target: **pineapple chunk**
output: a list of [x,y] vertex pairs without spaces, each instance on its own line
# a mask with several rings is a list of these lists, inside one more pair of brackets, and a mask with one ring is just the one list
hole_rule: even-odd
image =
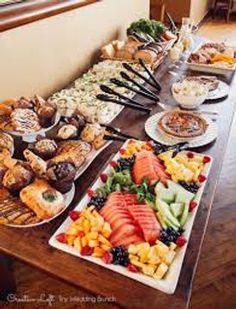
[[157,255],[162,258],[162,256],[163,258],[168,251],[169,251],[169,247],[165,245],[165,244],[158,240],[156,241],[157,245],[154,246],[156,251]]
[[162,279],[168,270],[168,266],[164,263],[161,263],[158,267],[156,271],[153,276],[156,279]]
[[156,269],[156,266],[150,265],[146,265],[144,264],[142,268],[142,272],[147,275],[153,277],[154,273]]
[[110,243],[103,235],[99,234],[98,238],[99,242],[102,242],[100,243],[107,245],[108,246],[112,245]]
[[74,241],[76,237],[77,236],[72,235],[68,235],[68,233],[66,238],[67,240],[67,244],[71,246],[73,246]]
[[146,242],[142,243],[141,243],[137,245],[136,246],[138,254],[137,252],[138,256],[140,252],[140,255],[142,251],[145,250],[149,249],[150,248],[150,244]]
[[99,241],[97,240],[91,239],[89,240],[88,241],[88,245],[89,247],[93,247],[94,248],[99,246]]
[[178,247],[177,246],[175,243],[171,242],[169,248],[169,250],[173,251],[174,250]]
[[148,254],[148,263],[152,264],[157,265],[161,263],[161,259],[160,258],[157,254],[155,246],[151,247],[151,248]]
[[132,260],[132,264],[140,268],[142,268],[145,264],[142,263],[136,260]]
[[86,234],[86,238],[89,240],[96,240],[98,237],[98,232],[88,232],[90,233]]
[[89,231],[91,226],[90,227],[90,223],[86,218],[83,222],[83,230],[86,235]]
[[171,251],[167,252],[163,259],[163,262],[168,265],[170,265],[172,262],[176,254],[176,252],[174,251]]
[[111,249],[111,245],[109,245],[101,244],[100,246],[103,250],[108,251]]
[[102,235],[106,238],[110,238],[108,237],[110,236],[112,231],[109,223],[107,222],[105,222],[103,226],[101,231]]
[[131,244],[128,249],[128,251],[129,253],[134,255],[137,254],[138,251],[137,246]]
[[138,256],[133,254],[129,254],[129,258],[132,263],[132,259],[133,260],[139,261],[139,257]]
[[78,237],[74,239],[74,244],[73,242],[74,247],[80,251],[81,249],[81,242],[79,237]]
[[88,245],[88,242],[85,236],[81,238],[81,246],[84,247]]

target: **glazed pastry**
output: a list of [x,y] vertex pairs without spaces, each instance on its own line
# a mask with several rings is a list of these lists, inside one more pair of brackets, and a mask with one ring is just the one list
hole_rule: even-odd
[[82,130],[85,126],[86,125],[86,121],[84,117],[81,115],[77,114],[70,118],[67,118],[67,123],[72,125],[76,127],[78,131],[78,133],[82,131]]
[[86,158],[86,157],[91,150],[92,149],[90,144],[82,141],[77,141],[69,140],[71,141],[66,141],[61,143],[58,149],[56,157],[52,158],[51,162],[69,162],[74,164],[76,168],[78,168],[82,165]]
[[6,171],[4,175],[2,183],[5,188],[14,193],[18,192],[19,191],[30,183],[33,179],[33,174],[26,163],[18,161],[14,166]]
[[14,197],[7,195],[4,196],[0,194],[0,224],[12,224],[19,225],[32,224],[36,223],[40,221],[37,217],[33,211],[23,204],[19,198]]
[[71,190],[72,185],[75,178],[76,173],[76,169],[73,163],[65,162],[53,163],[52,161],[47,170],[47,177],[49,181],[49,182],[54,188],[62,193],[65,193]]
[[49,159],[53,157],[56,153],[57,149],[58,148],[56,143],[54,140],[46,138],[44,138],[39,140],[35,143],[33,148],[34,152],[44,159]]
[[49,219],[53,217],[61,211],[65,206],[63,195],[59,192],[53,188],[45,181],[41,179],[36,179],[33,183],[21,190],[20,195],[21,201],[27,206],[34,211],[39,219],[44,220]]
[[14,99],[7,99],[9,100],[5,100],[1,102],[0,103],[0,115],[10,115],[13,109],[13,104],[17,101]]
[[51,105],[47,103],[41,107],[37,110],[39,120],[39,124],[43,127],[48,127],[52,125],[54,123],[55,119],[56,112],[56,108]]
[[32,170],[38,178],[39,177],[45,177],[46,174],[47,164],[43,159],[36,155],[31,151],[29,149],[25,149],[23,153],[25,158],[29,164]]
[[64,125],[58,130],[57,135],[58,138],[65,140],[76,137],[78,132],[77,128],[75,128],[77,127],[71,124],[66,124]]
[[0,152],[3,148],[4,149],[12,150],[14,145],[14,141],[11,135],[8,134],[0,131]]
[[93,123],[95,124],[86,124],[85,128],[82,130],[81,134],[81,138],[82,140],[87,142],[92,143],[95,148],[96,149],[100,148],[105,142],[103,138],[106,130],[97,123]]
[[44,106],[46,103],[46,102],[41,96],[37,95],[36,94],[32,100],[31,100],[36,110],[36,111],[40,108]]
[[13,130],[24,134],[24,133],[28,133],[35,132],[39,130],[40,130],[39,119],[37,115],[34,111],[29,109],[17,108],[11,114],[11,124],[13,128]]

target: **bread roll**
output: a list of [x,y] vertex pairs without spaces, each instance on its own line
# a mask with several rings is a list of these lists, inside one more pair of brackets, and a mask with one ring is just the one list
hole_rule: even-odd
[[146,63],[149,64],[154,64],[157,59],[157,54],[153,51],[149,50],[145,49],[147,50],[140,50],[135,53],[134,57],[136,60],[141,59]]

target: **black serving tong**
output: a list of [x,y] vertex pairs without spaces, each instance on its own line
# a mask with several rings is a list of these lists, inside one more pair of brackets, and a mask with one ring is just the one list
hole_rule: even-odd
[[126,102],[119,100],[113,98],[113,97],[103,94],[99,94],[95,97],[98,97],[96,98],[102,101],[109,102],[110,102],[127,107],[129,107],[143,112],[150,113],[151,111],[151,109],[143,106],[127,102]]
[[182,142],[169,146],[170,145],[165,145],[161,143],[157,142],[155,142],[155,153],[158,154],[171,150],[173,150],[172,158],[173,158],[181,151],[185,150],[189,148],[189,143],[187,142]]
[[130,98],[119,93],[109,87],[105,85],[100,85],[100,89],[104,92],[108,94],[115,95],[121,99],[126,100],[127,100],[127,101],[140,106],[144,106],[144,105],[131,98]]
[[151,100],[157,102],[155,101],[159,101],[159,99],[156,95],[154,98],[154,96],[147,93],[143,91],[137,89],[120,80],[115,78],[111,78],[110,81],[112,83],[119,87],[122,87],[132,91],[138,94]]
[[159,97],[158,99],[157,95],[147,88],[133,79],[126,73],[123,71],[121,71],[120,74],[122,78],[130,82],[136,86],[143,91],[147,93],[152,96],[155,96],[159,102]]
[[156,80],[155,76],[147,66],[143,60],[144,59],[139,59],[139,62],[140,64],[144,69],[147,73],[151,79],[155,84],[157,89],[159,89],[160,92],[162,88],[158,81]]
[[148,84],[154,88],[157,89],[158,92],[160,92],[161,88],[159,84],[154,83],[144,76],[137,71],[131,66],[127,63],[122,63],[123,67],[128,71],[134,74],[140,78]]

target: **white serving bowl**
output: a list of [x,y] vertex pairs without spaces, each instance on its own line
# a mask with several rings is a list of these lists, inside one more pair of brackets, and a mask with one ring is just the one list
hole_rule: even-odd
[[203,85],[199,85],[199,88],[201,88],[201,94],[196,95],[192,94],[184,94],[180,91],[181,92],[176,92],[175,89],[176,84],[173,84],[172,89],[172,94],[176,102],[182,107],[186,109],[193,109],[197,108],[207,99],[208,95],[208,91],[207,87]]

